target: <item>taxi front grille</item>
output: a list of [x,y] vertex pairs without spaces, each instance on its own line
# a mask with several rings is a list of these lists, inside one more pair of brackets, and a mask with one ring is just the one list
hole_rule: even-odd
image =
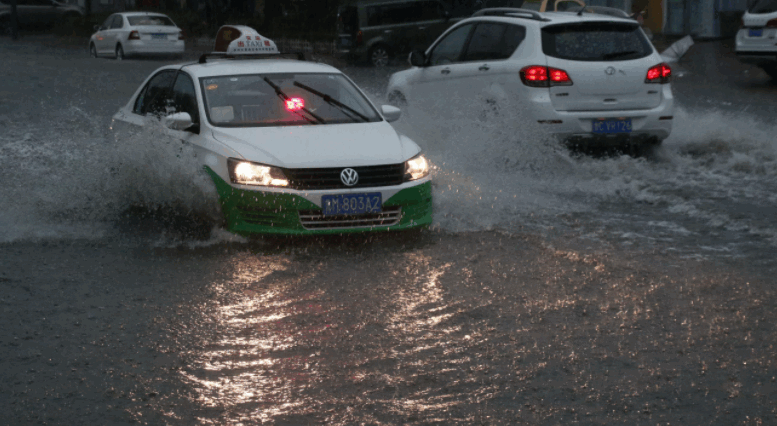
[[368,228],[396,225],[401,220],[401,207],[397,206],[393,207],[385,207],[381,213],[371,213],[356,215],[323,215],[321,210],[303,210],[299,211],[299,218],[302,225],[306,230]]
[[393,186],[402,184],[404,179],[405,165],[401,164],[359,167],[351,167],[358,173],[359,177],[357,184],[349,187],[342,183],[339,175],[345,167],[329,168],[289,169],[282,169],[288,180],[291,188],[302,190],[315,189],[336,189]]

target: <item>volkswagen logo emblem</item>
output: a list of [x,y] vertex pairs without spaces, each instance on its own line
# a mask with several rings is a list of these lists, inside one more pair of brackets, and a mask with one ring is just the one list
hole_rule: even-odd
[[343,184],[350,187],[355,185],[358,183],[359,177],[358,173],[354,169],[350,168],[344,168],[340,174],[340,178]]
[[605,69],[605,74],[610,76],[615,74],[616,70],[614,67],[611,66]]

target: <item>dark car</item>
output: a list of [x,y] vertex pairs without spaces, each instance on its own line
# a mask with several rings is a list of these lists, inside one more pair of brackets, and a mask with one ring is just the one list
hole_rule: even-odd
[[[52,0],[17,0],[17,22],[20,28],[43,28],[52,26],[57,22],[64,20],[72,19],[85,16],[82,9],[77,6],[62,3]],[[6,0],[0,0],[0,31],[4,34],[10,34],[12,26],[10,1]]]
[[424,49],[458,19],[451,19],[444,4],[436,0],[359,0],[339,7],[337,27],[338,32],[337,49],[340,54],[353,60],[367,60],[373,65],[379,67],[387,65],[392,57],[418,49]]

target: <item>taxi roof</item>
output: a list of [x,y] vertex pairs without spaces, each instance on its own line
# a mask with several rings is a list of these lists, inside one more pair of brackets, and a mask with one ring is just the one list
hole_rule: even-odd
[[[222,76],[248,74],[283,73],[330,73],[343,74],[338,69],[326,64],[288,59],[277,59],[265,58],[255,59],[241,58],[229,59],[213,58],[203,65],[198,63],[186,65],[182,67],[196,78]],[[180,65],[171,68],[180,68]]]

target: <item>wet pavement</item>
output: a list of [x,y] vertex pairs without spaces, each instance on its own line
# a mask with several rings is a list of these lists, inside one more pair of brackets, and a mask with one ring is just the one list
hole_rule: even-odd
[[[427,231],[369,236],[243,240],[217,228],[211,195],[189,171],[174,166],[164,148],[145,141],[111,141],[109,117],[163,61],[88,59],[85,48],[55,45],[42,39],[12,45],[0,39],[0,82],[0,175],[4,208],[0,212],[0,405],[2,424],[280,424],[527,424],[736,424],[767,425],[777,422],[776,310],[775,152],[772,117],[776,87],[759,69],[739,64],[724,43],[698,43],[678,65],[674,88],[680,105],[676,133],[656,159],[581,159],[517,145],[477,119],[460,128],[447,121],[424,129],[425,111],[409,109],[398,126],[424,144],[437,165],[436,226]],[[481,144],[508,161],[481,176],[465,163],[487,164],[493,159],[451,138],[433,140],[447,126],[466,134],[468,128],[493,136]],[[379,102],[390,71],[350,68],[346,71]]]

